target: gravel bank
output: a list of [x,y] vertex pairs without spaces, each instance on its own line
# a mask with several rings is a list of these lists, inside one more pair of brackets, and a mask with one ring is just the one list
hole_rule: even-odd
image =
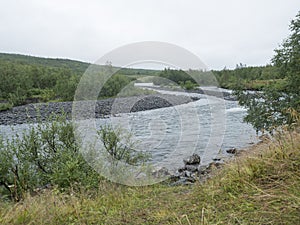
[[[184,96],[167,95],[155,94],[156,95],[136,96],[132,97],[116,98],[111,98],[97,101],[95,113],[96,118],[102,118],[112,114],[133,112],[142,111],[172,106],[176,105],[183,104],[190,102],[197,99],[192,99],[188,97]],[[12,125],[17,124],[30,123],[40,121],[45,121],[52,113],[57,114],[61,114],[64,112],[70,117],[72,110],[73,102],[53,102],[48,103],[41,103],[31,104],[20,106],[15,107],[10,110],[0,112],[0,125]]]

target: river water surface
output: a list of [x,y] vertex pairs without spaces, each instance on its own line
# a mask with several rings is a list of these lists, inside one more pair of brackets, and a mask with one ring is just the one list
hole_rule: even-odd
[[[137,142],[136,149],[148,152],[152,155],[152,163],[158,166],[164,166],[173,171],[183,165],[182,159],[194,153],[200,154],[202,164],[207,164],[213,160],[213,158],[226,155],[226,150],[233,147],[238,148],[244,148],[258,141],[255,130],[250,125],[243,122],[243,118],[246,113],[245,109],[241,108],[236,101],[227,101],[220,98],[198,94],[188,94],[200,98],[199,100],[189,103],[172,107],[158,109],[117,115],[104,119],[96,119],[96,126],[99,127],[104,124],[110,123],[114,126],[120,126],[130,131],[133,135],[133,139]],[[22,124],[13,126],[0,126],[0,135],[6,137],[10,137],[15,134],[20,133],[28,129],[29,124]],[[161,91],[161,92],[171,94],[182,94],[189,95],[186,93]]]

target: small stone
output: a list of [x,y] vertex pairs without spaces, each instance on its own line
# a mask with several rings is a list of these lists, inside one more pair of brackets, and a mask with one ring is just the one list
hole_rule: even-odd
[[192,172],[197,172],[198,170],[198,165],[192,164],[194,165],[187,165],[183,168],[185,168],[185,170]]
[[205,174],[207,172],[208,168],[208,166],[206,165],[202,165],[198,167],[199,174]]
[[220,157],[217,157],[213,158],[213,161],[221,161],[221,158]]
[[152,174],[154,177],[159,178],[166,176],[169,176],[170,174],[170,173],[166,167],[162,167],[160,168],[159,168],[153,171]]
[[187,165],[200,164],[201,159],[199,155],[194,153],[193,155],[183,160],[184,164]]
[[211,170],[213,168],[220,168],[222,164],[222,163],[217,162],[214,162],[210,163],[207,169],[207,170]]
[[235,148],[231,148],[225,151],[228,153],[231,154],[236,154],[237,153],[237,149]]
[[181,173],[185,171],[185,167],[182,167],[178,169],[178,172]]
[[191,177],[192,176],[192,172],[188,171],[185,171],[184,173],[184,177]]
[[172,175],[169,177],[169,181],[172,182],[178,182],[176,181],[180,180],[180,176],[178,175]]

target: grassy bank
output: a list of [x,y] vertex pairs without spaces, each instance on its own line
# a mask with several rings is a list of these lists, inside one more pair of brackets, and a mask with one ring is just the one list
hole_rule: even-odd
[[287,136],[271,143],[264,143],[253,147],[252,151],[245,152],[226,164],[222,170],[216,170],[214,177],[203,184],[196,184],[192,186],[184,186],[172,187],[162,184],[153,186],[139,187],[128,187],[111,183],[102,180],[97,193],[82,189],[76,186],[67,194],[63,194],[53,189],[35,196],[28,196],[25,200],[15,204],[7,202],[0,202],[0,224],[298,224],[300,220],[300,135],[296,134],[291,137]]

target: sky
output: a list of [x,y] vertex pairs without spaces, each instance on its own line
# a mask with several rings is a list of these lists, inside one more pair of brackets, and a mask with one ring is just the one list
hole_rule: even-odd
[[289,34],[288,26],[299,10],[299,0],[202,0],[117,0],[0,0],[0,52],[16,53],[36,56],[72,59],[89,62],[95,62],[103,55],[118,47],[136,42],[147,41],[159,41],[174,44],[184,48],[198,56],[210,69],[234,68],[237,64],[241,63],[251,66],[256,66],[268,64],[274,54],[274,50]]

